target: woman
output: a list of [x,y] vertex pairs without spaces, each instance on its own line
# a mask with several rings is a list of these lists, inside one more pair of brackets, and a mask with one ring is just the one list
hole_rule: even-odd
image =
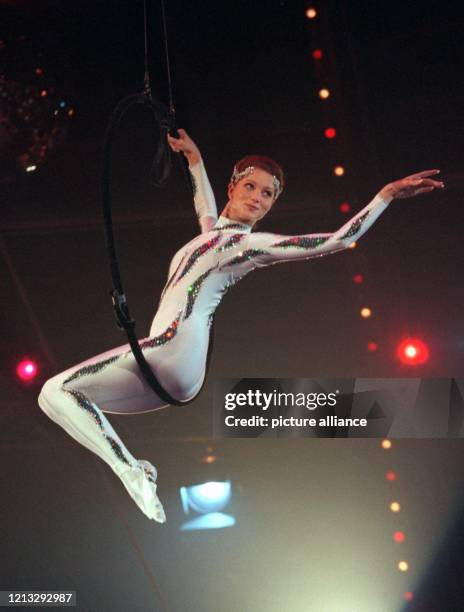
[[[214,197],[197,146],[184,130],[179,130],[179,138],[168,137],[169,144],[174,151],[183,153],[188,160],[194,186],[194,201],[202,233],[179,250],[172,260],[166,285],[148,337],[140,342],[145,357],[162,386],[174,399],[185,401],[195,396],[203,384],[211,318],[223,295],[231,285],[255,268],[281,262],[316,257],[343,250],[363,235],[394,198],[407,198],[442,187],[444,183],[428,178],[440,172],[436,170],[424,171],[386,185],[366,207],[336,232],[295,236],[283,236],[267,233],[251,233],[253,226],[269,212],[284,187],[283,171],[270,157],[248,156],[236,163],[228,188],[228,201],[218,220]],[[43,411],[80,443],[101,457],[117,474],[133,499],[147,516],[159,522],[165,522],[165,515],[156,493],[156,468],[146,461],[135,459],[122,442],[103,413],[131,414],[159,409],[167,405],[152,391],[143,378],[128,344],[88,360],[50,379],[44,386],[38,400]]]

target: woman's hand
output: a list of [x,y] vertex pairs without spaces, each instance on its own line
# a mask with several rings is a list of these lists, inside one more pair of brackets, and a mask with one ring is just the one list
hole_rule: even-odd
[[400,180],[391,183],[385,186],[379,193],[380,196],[385,196],[391,198],[401,199],[413,197],[422,193],[430,192],[437,188],[443,188],[445,184],[441,181],[434,180],[428,177],[438,174],[441,170],[433,169],[420,172],[406,177]]
[[188,160],[189,166],[193,166],[201,160],[201,153],[193,140],[189,136],[185,130],[178,128],[179,138],[174,138],[168,134],[167,136],[168,144],[174,152],[183,153]]

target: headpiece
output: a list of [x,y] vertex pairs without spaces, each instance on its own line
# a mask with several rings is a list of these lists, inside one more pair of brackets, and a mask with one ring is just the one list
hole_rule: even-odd
[[[239,181],[244,178],[248,176],[255,170],[255,166],[249,166],[244,169],[245,170],[239,171],[235,165],[230,181],[234,185]],[[276,200],[278,196],[282,193],[283,189],[279,180],[274,174],[272,174],[273,184],[275,191],[275,196],[274,200]]]

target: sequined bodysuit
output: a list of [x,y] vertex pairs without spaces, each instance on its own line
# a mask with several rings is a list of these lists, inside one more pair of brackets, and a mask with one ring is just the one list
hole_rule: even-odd
[[[365,233],[390,202],[377,196],[359,213],[334,233],[285,236],[268,233],[251,232],[251,227],[217,215],[214,198],[202,161],[191,169],[195,187],[195,204],[202,232],[174,255],[159,306],[150,328],[149,337],[139,341],[145,356],[162,386],[176,399],[188,400],[197,393],[203,383],[211,318],[227,289],[256,268],[284,262],[317,257],[343,250]],[[165,404],[144,381],[128,345],[124,345],[77,365],[47,381],[39,398],[41,408],[80,442],[98,454],[116,470],[121,464],[134,465],[134,460],[110,425],[103,413],[136,413],[162,408]]]

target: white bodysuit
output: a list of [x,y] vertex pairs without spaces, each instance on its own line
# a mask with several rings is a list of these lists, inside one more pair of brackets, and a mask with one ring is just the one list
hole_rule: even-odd
[[[172,397],[181,401],[188,400],[197,394],[203,383],[212,316],[228,288],[256,268],[283,262],[317,257],[343,250],[363,235],[385,209],[390,201],[377,196],[360,212],[334,233],[285,236],[269,233],[251,232],[251,227],[217,215],[214,198],[202,161],[190,169],[194,186],[194,200],[202,232],[174,255],[158,309],[150,328],[149,337],[139,341],[145,357],[160,383]],[[46,382],[39,397],[39,406],[76,439],[104,459],[121,478],[129,492],[145,513],[150,516],[150,500],[141,502],[133,492],[133,482],[127,484],[127,469],[131,468],[133,474],[142,472],[155,490],[156,469],[145,461],[145,468],[130,454],[109,423],[103,413],[136,413],[159,409],[167,405],[153,391],[144,380],[128,344],[82,362]],[[160,508],[150,517],[161,521]],[[138,486],[145,486],[139,473]]]

